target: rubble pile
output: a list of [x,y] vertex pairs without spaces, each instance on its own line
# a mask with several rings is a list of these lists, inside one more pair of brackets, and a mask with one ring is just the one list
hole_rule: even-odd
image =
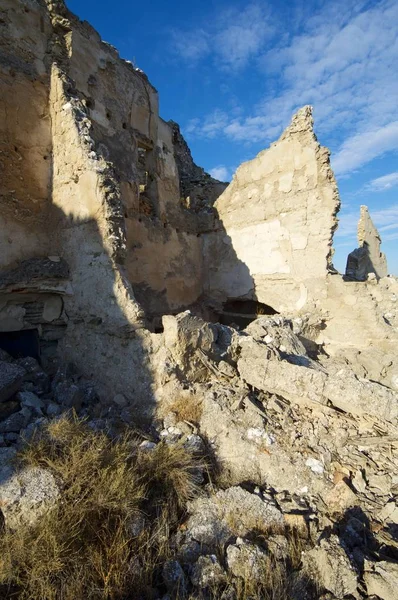
[[[47,464],[23,468],[20,451],[35,444],[39,432],[65,417],[84,419],[90,431],[103,432],[112,440],[120,440],[127,430],[136,432],[145,456],[162,449],[181,448],[194,462],[190,473],[197,495],[175,509],[178,519],[167,526],[166,557],[155,565],[151,586],[141,599],[306,600],[396,600],[398,585],[398,280],[389,274],[379,234],[366,207],[361,207],[357,248],[349,255],[345,275],[333,267],[333,235],[338,225],[339,194],[327,151],[315,138],[311,106],[300,108],[277,141],[238,168],[230,185],[215,180],[195,164],[177,123],[160,119],[157,92],[144,73],[125,60],[90,25],[73,15],[62,0],[0,0],[0,113],[8,116],[0,121],[2,178],[0,191],[0,536],[43,521],[62,501],[66,485]],[[155,527],[157,514],[139,514],[131,529],[132,540],[150,523]],[[20,592],[0,579],[0,595],[14,598]],[[143,568],[140,560],[128,565],[129,574]]]

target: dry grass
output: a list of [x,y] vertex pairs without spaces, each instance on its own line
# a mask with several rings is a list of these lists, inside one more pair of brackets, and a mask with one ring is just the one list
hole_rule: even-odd
[[172,412],[176,414],[178,421],[187,421],[196,425],[199,424],[202,413],[202,399],[190,393],[186,394],[182,394],[169,403],[167,407],[168,412]]
[[[62,500],[32,527],[24,527],[15,532],[5,532],[0,538],[0,594],[2,598],[17,598],[21,600],[74,600],[87,599],[116,600],[132,597],[150,598],[162,564],[168,555],[168,539],[170,531],[177,525],[181,507],[198,492],[194,480],[194,459],[180,445],[168,446],[161,444],[151,451],[140,450],[138,440],[129,433],[116,441],[110,440],[105,434],[92,431],[81,421],[64,418],[53,423],[26,447],[21,456],[24,464],[49,468],[62,488]],[[138,534],[134,534],[132,525],[144,516],[148,523]]]
[[[170,536],[181,524],[186,502],[198,493],[195,481],[196,460],[181,446],[160,444],[152,451],[139,449],[139,440],[130,433],[111,441],[104,433],[92,431],[80,420],[63,418],[50,424],[27,445],[20,457],[25,465],[49,468],[62,489],[61,500],[33,526],[0,533],[0,597],[5,600],[151,600],[159,595],[155,588],[162,589],[162,566],[171,557]],[[196,590],[191,599],[215,600],[222,597],[237,600],[314,600],[320,596],[312,583],[299,572],[303,542],[294,530],[256,530],[252,532],[252,541],[266,548],[268,536],[276,533],[285,535],[289,542],[286,558],[278,560],[268,553],[260,579],[249,576],[242,579],[228,576],[228,581],[212,590]],[[219,561],[224,562],[224,550],[220,549]],[[143,527],[134,527],[144,521]]]

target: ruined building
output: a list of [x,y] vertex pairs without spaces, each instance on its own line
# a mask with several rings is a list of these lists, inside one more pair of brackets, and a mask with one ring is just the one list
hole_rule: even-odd
[[1,30],[0,161],[1,165],[0,260],[0,347],[24,347],[54,369],[59,357],[77,364],[84,374],[97,380],[102,396],[122,391],[132,403],[144,404],[157,394],[156,366],[162,355],[162,317],[187,309],[214,322],[247,324],[258,314],[282,314],[299,318],[303,342],[309,351],[344,356],[359,373],[389,384],[398,374],[394,353],[397,331],[383,316],[397,283],[387,275],[377,246],[377,234],[365,223],[360,245],[367,246],[379,283],[342,278],[332,266],[332,245],[340,199],[326,149],[319,145],[314,133],[310,106],[300,110],[277,142],[238,169],[230,186],[214,180],[195,164],[176,123],[163,121],[159,115],[157,93],[145,74],[120,57],[113,47],[103,42],[93,28],[69,12],[61,0],[1,0]]

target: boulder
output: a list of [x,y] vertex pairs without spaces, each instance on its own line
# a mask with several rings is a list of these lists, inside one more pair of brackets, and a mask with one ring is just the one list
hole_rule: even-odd
[[224,583],[226,580],[226,574],[215,555],[208,555],[204,556],[200,556],[197,561],[193,566],[191,573],[191,581],[193,585],[201,589],[213,588],[218,585]]
[[374,595],[383,600],[396,600],[398,587],[398,563],[385,561],[375,562],[366,561],[365,566],[364,579],[368,595],[370,596]]
[[344,550],[341,546],[337,536],[333,535],[328,539],[321,539],[319,545],[304,554],[303,559],[304,568],[314,580],[318,582],[320,586],[333,594],[339,600],[349,596],[357,597],[357,588],[358,582],[357,573],[351,564]]
[[283,525],[283,518],[282,514],[272,501],[267,499],[262,499],[259,495],[251,493],[238,486],[234,486],[225,490],[220,490],[208,498],[199,498],[188,504],[190,516],[187,523],[187,536],[211,548],[215,548],[229,541],[237,536],[245,536],[252,530],[267,531],[270,527]]
[[7,528],[12,529],[16,529],[21,525],[26,524],[31,525],[55,503],[60,495],[60,490],[51,472],[48,470],[38,467],[27,467],[20,470],[16,470],[9,464],[5,464],[0,470],[0,505]]
[[264,577],[267,565],[267,554],[257,546],[246,542],[239,538],[236,543],[237,544],[228,546],[226,553],[226,560],[228,569],[234,576],[242,578],[244,580],[250,580],[261,581]]
[[26,373],[25,369],[17,364],[8,362],[0,361],[0,403],[9,400],[20,388],[24,380]]

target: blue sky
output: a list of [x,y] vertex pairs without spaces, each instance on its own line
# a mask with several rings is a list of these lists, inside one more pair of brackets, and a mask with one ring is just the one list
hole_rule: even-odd
[[148,0],[144,2],[123,0],[67,0],[68,7],[81,18],[89,21],[105,40],[117,47],[122,57],[132,61],[146,72],[151,82],[159,91],[161,117],[179,122],[197,163],[218,178],[228,181],[240,163],[253,157],[278,137],[298,107],[309,104],[314,107],[315,129],[321,143],[329,147],[342,201],[339,229],[335,235],[335,265],[344,271],[346,254],[356,247],[356,227],[360,204],[366,204],[381,234],[391,273],[398,275],[398,4],[395,0],[366,1],[356,0],[285,0],[278,1],[204,0]]

